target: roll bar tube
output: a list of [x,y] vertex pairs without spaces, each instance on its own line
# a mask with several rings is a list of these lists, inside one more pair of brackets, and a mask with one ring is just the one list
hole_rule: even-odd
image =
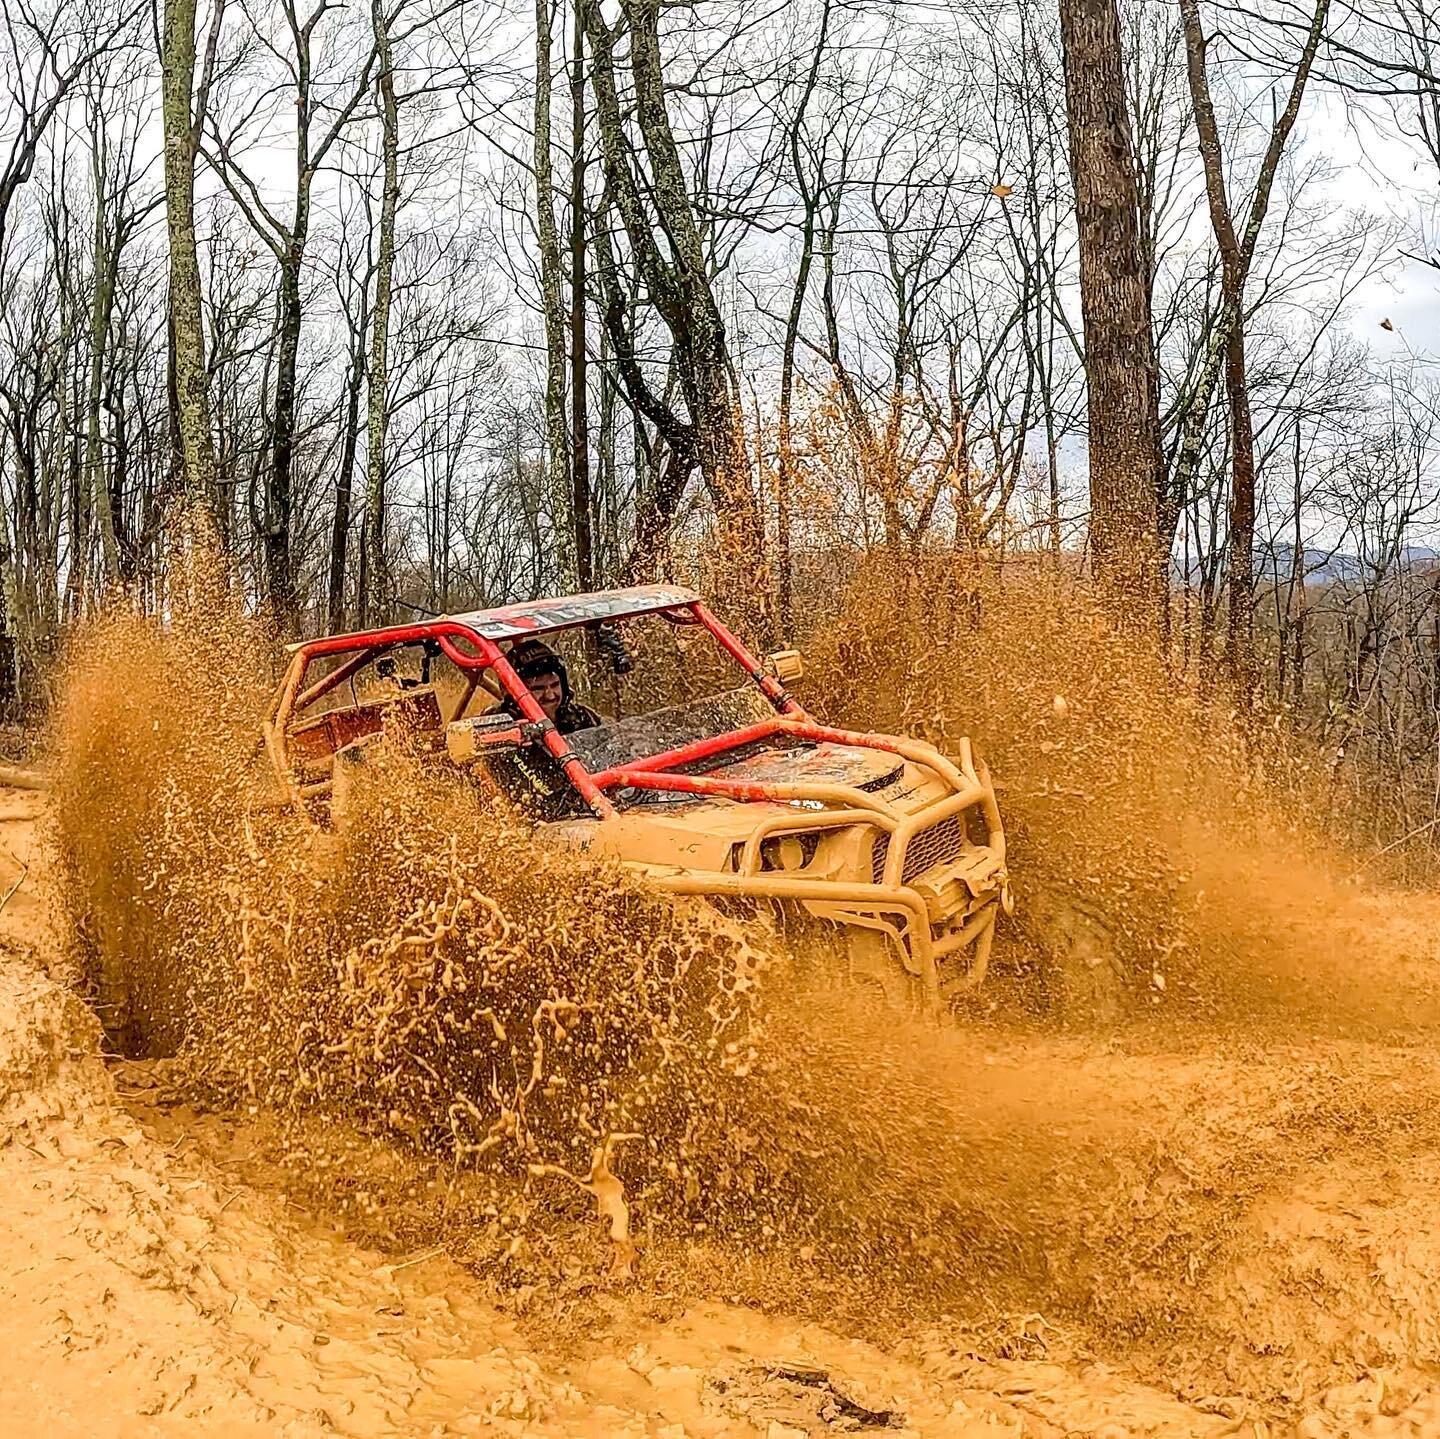
[[700,601],[688,607],[698,622],[707,629],[727,653],[742,666],[780,714],[799,719],[809,719],[807,713],[788,693],[780,682],[767,672],[747,646]]
[[[603,820],[617,813],[605,791],[622,786],[726,797],[743,801],[810,800],[864,810],[894,821],[894,809],[864,793],[844,785],[760,785],[716,778],[673,774],[673,767],[718,755],[736,747],[782,733],[815,743],[832,743],[887,752],[931,771],[956,791],[984,787],[977,775],[968,741],[961,741],[958,766],[927,743],[818,725],[739,638],[700,601],[661,614],[677,620],[682,613],[707,630],[727,654],[740,665],[778,712],[772,719],[592,774],[550,721],[496,643],[463,622],[447,618],[390,627],[362,635],[329,636],[296,645],[266,733],[286,775],[290,772],[286,731],[292,714],[341,684],[384,648],[430,640],[460,669],[476,674],[490,669],[592,812]],[[299,693],[299,684],[310,661],[334,654],[351,655],[333,672]],[[1004,836],[993,800],[986,804],[987,820],[997,836]]]
[[[451,662],[468,671],[491,669],[526,720],[535,726],[544,745],[585,802],[600,819],[611,818],[616,812],[613,805],[597,786],[581,760],[556,729],[496,644],[470,627],[451,619],[392,627],[364,636],[330,636],[297,645],[268,728],[267,738],[278,751],[293,794],[300,795],[290,767],[286,731],[297,704],[322,695],[338,681],[331,675],[297,696],[298,685],[309,663],[316,658],[356,651],[373,654],[379,648],[434,639]],[[352,658],[335,671],[346,678],[362,665]],[[458,640],[474,648],[471,653],[460,647]]]

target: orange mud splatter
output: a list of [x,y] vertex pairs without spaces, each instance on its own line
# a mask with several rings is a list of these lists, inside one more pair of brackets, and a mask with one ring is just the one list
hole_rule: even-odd
[[[613,1265],[656,1293],[743,1298],[935,1349],[954,1334],[1041,1312],[1106,1352],[1139,1355],[1196,1385],[1226,1381],[1274,1399],[1300,1367],[1432,1358],[1435,1297],[1403,1259],[1403,1227],[1368,1208],[1372,1248],[1333,1236],[1334,1174],[1440,1173],[1440,1069],[1433,1060],[1435,901],[1362,891],[1316,819],[1324,810],[1302,758],[1254,737],[1117,634],[1074,585],[1033,575],[999,582],[939,561],[863,571],[835,624],[814,638],[810,702],[828,718],[945,741],[971,733],[1000,780],[1022,910],[973,1009],[946,1020],[898,1015],[836,980],[810,956],[771,955],[732,924],[671,904],[610,869],[558,854],[397,753],[365,791],[342,835],[318,836],[272,807],[253,743],[267,683],[258,636],[224,616],[180,615],[168,630],[114,617],[79,644],[62,720],[57,829],[71,937],[84,950],[100,1011],[131,1045],[178,1049],[194,1095],[268,1135],[294,1185],[381,1242],[442,1243],[511,1291],[595,1316],[575,1295]],[[1412,1184],[1396,1199],[1410,1223],[1424,1203]]]
[[[1032,979],[1026,1002],[1072,1019],[1086,1017],[1088,994],[1065,995],[1089,960],[1112,969],[1131,1001],[1130,1021],[1149,1011],[1190,1024],[1200,1017],[1253,1024],[1263,1019],[1347,1032],[1357,1024],[1378,1032],[1432,1027],[1440,1016],[1423,944],[1386,956],[1378,984],[1367,961],[1377,936],[1407,903],[1358,882],[1359,858],[1342,843],[1322,766],[1261,716],[1247,729],[1230,709],[1166,668],[1155,648],[1114,626],[1092,594],[1072,578],[1031,567],[1004,574],[959,557],[921,555],[899,566],[879,558],[864,565],[845,595],[838,614],[814,640],[810,704],[858,726],[916,733],[941,745],[967,733],[994,769],[1021,909],[1010,935],[1011,957]],[[1078,964],[1052,952],[1069,940]]]

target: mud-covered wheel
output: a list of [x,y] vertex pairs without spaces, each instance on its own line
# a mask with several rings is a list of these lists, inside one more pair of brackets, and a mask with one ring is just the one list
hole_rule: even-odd
[[850,978],[857,983],[876,987],[890,1006],[903,1011],[918,1009],[923,999],[920,981],[905,968],[894,940],[882,931],[854,925],[845,925],[840,928],[839,944],[846,961]]
[[1025,905],[1024,926],[1046,959],[1048,985],[1058,1010],[1067,1021],[1105,1024],[1119,1019],[1128,1001],[1129,990],[1113,927],[1098,907],[1076,895],[1047,888],[1038,890]]

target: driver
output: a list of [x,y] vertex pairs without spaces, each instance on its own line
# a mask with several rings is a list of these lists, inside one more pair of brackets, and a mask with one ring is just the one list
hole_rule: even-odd
[[[494,757],[488,767],[504,792],[541,820],[556,820],[573,813],[577,798],[560,766],[538,739],[522,750]],[[511,649],[507,658],[557,731],[563,735],[602,724],[597,714],[573,698],[565,665],[555,652],[538,640],[525,640]],[[506,713],[517,719],[523,718],[518,701],[507,695],[494,713]]]
[[[600,725],[602,721],[598,714],[574,698],[566,667],[558,655],[540,640],[525,640],[512,649],[508,657],[520,678],[527,686],[545,714],[554,724],[558,732],[563,735]],[[508,697],[503,707],[520,719],[518,704]]]

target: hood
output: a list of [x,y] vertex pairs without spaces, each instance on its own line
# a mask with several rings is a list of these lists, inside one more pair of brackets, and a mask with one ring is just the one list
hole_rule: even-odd
[[838,744],[822,743],[781,749],[769,747],[738,762],[724,763],[724,755],[718,757],[719,763],[700,772],[710,777],[757,783],[836,783],[858,787],[871,793],[886,789],[903,777],[905,765],[901,757],[878,751]]

